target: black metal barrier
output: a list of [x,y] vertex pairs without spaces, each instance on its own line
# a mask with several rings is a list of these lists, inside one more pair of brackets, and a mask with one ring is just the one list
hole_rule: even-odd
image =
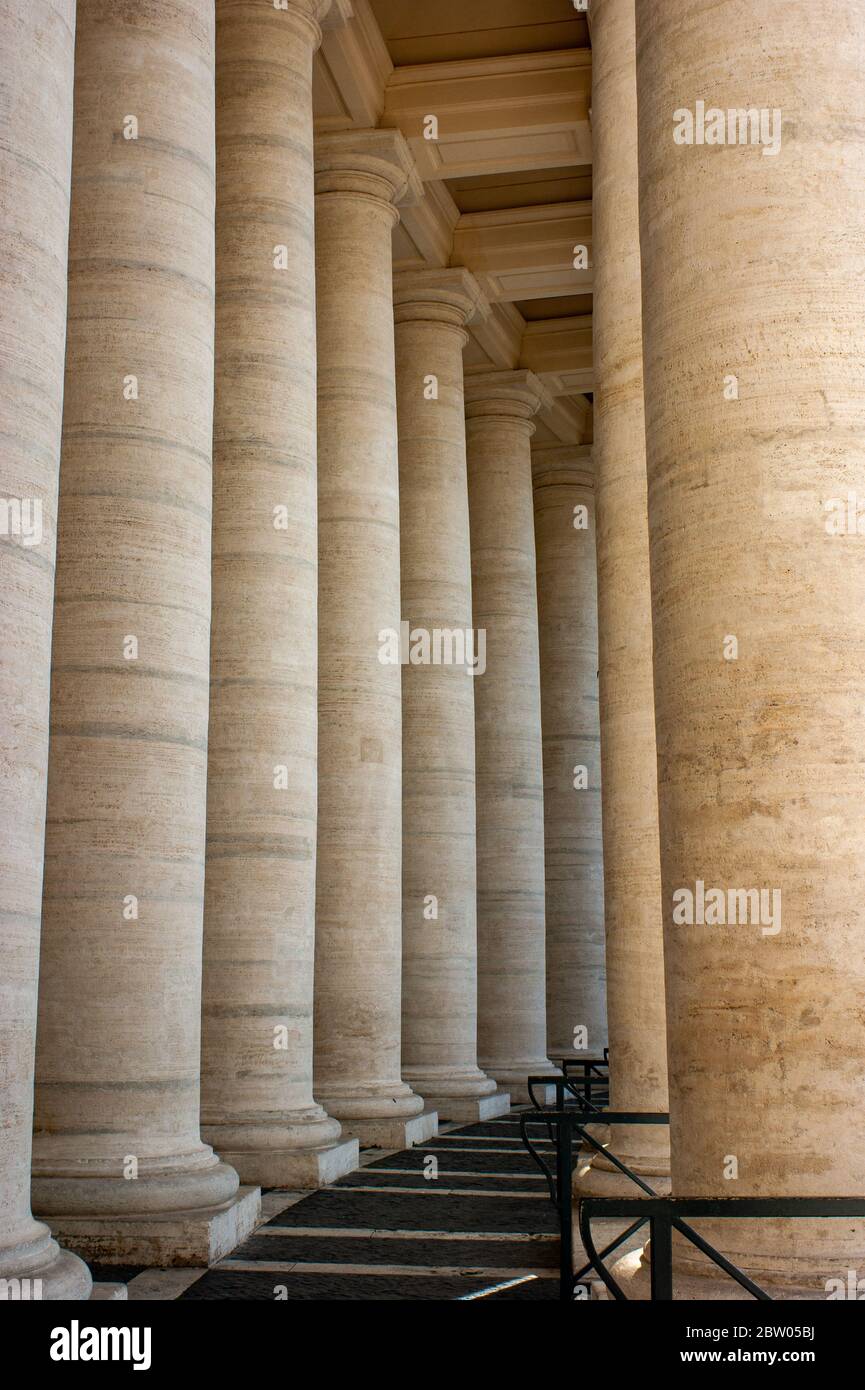
[[[676,1231],[757,1300],[774,1301],[773,1297],[687,1225],[686,1219],[828,1218],[865,1218],[865,1197],[762,1197],[680,1198],[657,1195],[648,1183],[587,1131],[590,1124],[616,1125],[669,1124],[669,1114],[658,1112],[585,1112],[559,1107],[555,1110],[537,1108],[519,1116],[522,1141],[545,1177],[553,1203],[559,1215],[561,1237],[559,1289],[560,1301],[573,1301],[575,1288],[593,1269],[616,1300],[628,1301],[627,1296],[604,1265],[605,1260],[648,1223],[652,1249],[650,1268],[652,1301],[673,1301],[672,1234]],[[573,1209],[572,1182],[575,1130],[582,1143],[599,1152],[646,1195],[633,1197],[586,1197],[579,1200],[579,1232],[590,1263],[573,1272]],[[592,1219],[624,1219],[637,1218],[601,1251],[596,1250],[591,1229]],[[527,1133],[529,1126],[544,1126],[555,1149],[555,1173],[545,1161]]]
[[[558,1106],[555,1110],[536,1108],[520,1115],[521,1138],[529,1153],[545,1177],[552,1201],[558,1212],[560,1227],[560,1262],[559,1295],[561,1301],[572,1301],[575,1287],[597,1265],[594,1260],[575,1273],[573,1269],[573,1201],[571,1188],[574,1156],[573,1136],[576,1129],[582,1142],[604,1154],[619,1170],[651,1197],[657,1196],[651,1187],[589,1133],[586,1127],[591,1124],[669,1124],[669,1114],[660,1112],[579,1111]],[[528,1125],[544,1125],[555,1148],[555,1175],[532,1143],[527,1132]],[[645,1224],[645,1218],[632,1225],[595,1257],[600,1260],[612,1253]],[[532,1083],[546,1079],[534,1077],[529,1079],[529,1094],[532,1095]],[[554,1078],[557,1088],[568,1086],[564,1078],[560,1082]]]
[[556,1094],[556,1109],[563,1109],[569,1096],[585,1109],[595,1111],[602,1109],[609,1101],[609,1066],[607,1048],[603,1057],[567,1058],[563,1057],[551,1059],[560,1070],[560,1076],[536,1075],[527,1078],[530,1099],[536,1110],[544,1107],[535,1093],[535,1087],[554,1087]]
[[570,1091],[578,1100],[582,1099],[586,1104],[605,1105],[609,1100],[609,1069],[608,1050],[605,1048],[603,1057],[592,1057],[580,1058],[564,1057],[554,1060],[561,1070]]
[[633,1230],[649,1222],[652,1247],[650,1266],[651,1280],[651,1300],[656,1301],[673,1301],[672,1232],[676,1230],[757,1300],[774,1301],[773,1297],[695,1232],[682,1218],[758,1219],[763,1218],[836,1218],[865,1217],[865,1198],[829,1197],[786,1197],[772,1198],[744,1197],[679,1199],[671,1197],[639,1198],[600,1198],[588,1197],[580,1200],[580,1233],[592,1266],[616,1299],[628,1301],[625,1294],[602,1263],[603,1255],[595,1250],[590,1230],[592,1217],[617,1218],[640,1214],[640,1219]]

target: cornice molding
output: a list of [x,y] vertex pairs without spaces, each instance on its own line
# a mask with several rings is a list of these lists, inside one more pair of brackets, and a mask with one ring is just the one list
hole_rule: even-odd
[[322,22],[323,38],[314,66],[314,91],[316,95],[315,126],[316,132],[378,126],[384,107],[384,94],[387,83],[394,70],[386,46],[367,0],[334,0],[334,7]]
[[[476,360],[472,365],[478,370],[512,370],[518,367],[525,322],[522,316],[513,304],[506,302],[495,302],[490,304],[490,314],[486,319],[474,321],[470,329],[470,337],[473,341],[469,352]],[[483,362],[477,360],[478,354],[483,354]]]
[[443,267],[450,264],[454,231],[461,215],[447,187],[442,182],[430,182],[424,185],[424,198],[405,210],[402,219],[404,229],[425,265]]
[[550,393],[547,379],[540,378],[547,391],[547,399],[540,412],[540,420],[548,437],[546,441],[550,446],[565,445],[571,448],[586,443],[592,436],[593,415],[591,403],[583,396],[554,396]]

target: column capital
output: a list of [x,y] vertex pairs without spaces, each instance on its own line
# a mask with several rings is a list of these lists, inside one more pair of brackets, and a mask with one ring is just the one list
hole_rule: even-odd
[[392,207],[397,218],[397,208],[418,202],[423,197],[423,186],[407,141],[400,131],[387,129],[330,131],[318,137],[315,143],[315,194],[348,193],[382,202]]
[[594,488],[595,474],[591,444],[562,444],[549,446],[532,447],[532,477],[535,488],[560,484]]
[[[331,8],[332,0],[279,0],[278,5],[273,5],[277,15],[285,15],[299,23],[298,27],[306,31],[315,49],[319,47],[322,39],[322,22],[327,16]],[[250,20],[258,17],[249,15]],[[237,18],[247,18],[241,14]]]
[[531,434],[535,431],[532,419],[541,407],[551,405],[552,401],[542,382],[534,373],[525,370],[497,371],[483,371],[467,373],[465,380],[466,416],[469,421],[490,419],[524,423]]
[[486,319],[489,315],[490,307],[474,275],[463,267],[400,271],[393,277],[395,322],[400,323],[413,321],[442,323],[460,329],[476,318]]

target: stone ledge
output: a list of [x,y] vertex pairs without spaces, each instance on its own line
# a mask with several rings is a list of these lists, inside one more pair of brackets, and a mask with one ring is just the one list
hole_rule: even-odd
[[101,1264],[140,1264],[150,1266],[207,1266],[215,1264],[251,1234],[259,1220],[261,1197],[259,1187],[241,1187],[235,1197],[223,1206],[196,1210],[123,1216],[59,1216],[50,1220],[51,1231],[66,1247],[87,1260]]
[[359,1168],[359,1144],[355,1137],[317,1148],[220,1152],[221,1159],[236,1169],[244,1183],[254,1183],[263,1188],[313,1190],[327,1185]]
[[438,1129],[438,1115],[433,1109],[418,1115],[403,1119],[342,1119],[343,1133],[358,1140],[362,1148],[378,1148],[399,1151],[425,1142],[436,1134]]
[[433,1095],[424,1097],[428,1110],[437,1112],[440,1121],[475,1123],[501,1117],[508,1114],[511,1108],[510,1094],[505,1091],[497,1091],[488,1095],[471,1098],[440,1097]]

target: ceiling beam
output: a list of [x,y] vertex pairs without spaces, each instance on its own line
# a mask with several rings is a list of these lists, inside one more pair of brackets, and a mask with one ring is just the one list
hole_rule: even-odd
[[384,90],[394,69],[386,46],[367,0],[335,0],[323,24],[322,43],[315,56],[313,70],[313,104],[316,133],[350,128],[369,129],[379,125],[384,106]]
[[[486,293],[491,300],[519,301],[592,292],[591,251],[592,242],[591,203],[584,202],[524,208],[464,215],[457,221],[453,241],[452,265],[468,267],[481,279]],[[588,269],[575,269],[575,251],[578,246],[585,246],[588,259]]]
[[[591,52],[587,48],[551,52],[428,64],[396,68],[387,81],[381,124],[400,129],[409,141],[424,181],[591,163],[589,112],[591,84]],[[431,115],[438,121],[437,139],[426,138],[425,123]]]
[[541,377],[551,394],[556,398],[593,391],[592,320],[590,315],[543,320],[527,324],[523,334],[519,365]]

